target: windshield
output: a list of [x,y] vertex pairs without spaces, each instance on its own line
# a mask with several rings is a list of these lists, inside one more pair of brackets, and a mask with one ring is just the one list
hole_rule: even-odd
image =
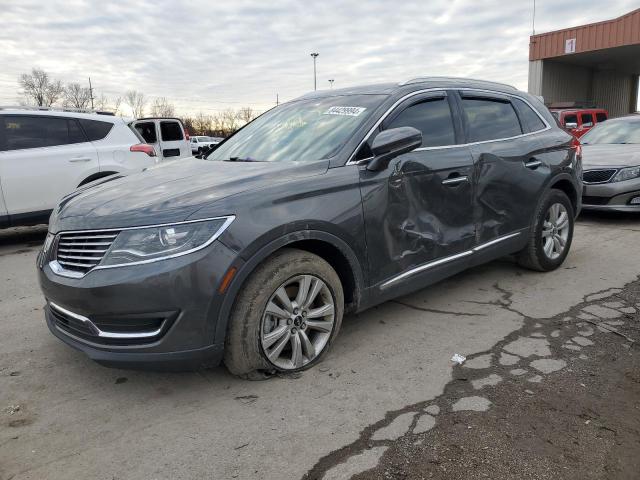
[[640,117],[639,119],[627,120],[609,121],[598,124],[594,127],[581,138],[581,143],[586,144],[640,144]]
[[386,97],[385,95],[350,95],[299,100],[285,104],[271,110],[259,117],[222,144],[207,157],[208,160],[266,161],[311,161],[329,158],[335,155],[356,130]]

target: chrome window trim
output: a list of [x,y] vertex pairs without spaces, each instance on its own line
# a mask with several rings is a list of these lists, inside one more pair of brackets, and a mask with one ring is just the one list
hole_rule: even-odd
[[[217,231],[205,242],[201,245],[186,251],[151,259],[143,260],[134,262],[111,265],[97,265],[85,273],[67,270],[55,260],[49,261],[49,266],[54,273],[61,276],[72,278],[82,278],[94,271],[147,264],[179,257],[204,249],[213,243],[228,227],[235,219],[236,215],[228,215],[230,216],[213,217],[201,219],[167,223],[131,227],[89,230],[60,231],[55,235],[79,233],[99,233],[104,232],[136,230],[150,228],[156,228],[168,226],[189,224],[214,220],[220,220],[225,219],[225,221]],[[109,254],[108,250],[103,257],[103,260]]]
[[359,165],[368,162],[372,157],[356,161],[355,162],[354,157],[362,146],[392,111],[400,104],[409,98],[424,93],[444,91],[446,93],[451,90],[476,92],[488,94],[499,95],[516,98],[524,102],[535,112],[545,125],[545,128],[532,132],[525,133],[510,137],[459,144],[451,145],[428,147],[420,147],[411,151],[414,152],[436,150],[465,147],[482,144],[506,141],[525,137],[547,131],[552,128],[549,123],[529,101],[520,95],[498,91],[467,87],[456,88],[454,87],[446,87],[444,88],[430,88],[411,92],[398,100],[382,115],[361,141],[349,158],[345,165]]
[[[88,317],[75,313],[60,306],[52,302],[48,302],[51,308],[65,315],[69,316],[86,324],[95,334],[97,336],[101,338],[118,339],[132,339],[149,338],[154,337],[161,333],[164,326],[164,320],[159,328],[153,331],[134,333],[125,333],[111,332],[100,330]],[[68,335],[73,336],[64,330],[56,326],[57,329]]]
[[401,273],[382,283],[380,289],[384,290],[396,282],[437,266],[445,264],[455,260],[469,256],[479,252],[493,245],[520,235],[522,232],[515,232],[501,236],[470,249],[456,254],[431,261],[413,268]]

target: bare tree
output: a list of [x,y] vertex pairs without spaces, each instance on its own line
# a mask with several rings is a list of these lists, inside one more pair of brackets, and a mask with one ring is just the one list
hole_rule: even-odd
[[144,116],[144,111],[146,104],[146,99],[143,93],[135,90],[130,90],[125,93],[124,98],[124,102],[131,108],[133,117],[140,118]]
[[238,116],[237,112],[232,109],[228,109],[221,112],[221,130],[227,135],[228,135],[236,131],[238,127]]
[[153,102],[151,108],[151,115],[157,117],[175,117],[175,109],[174,105],[169,102],[166,97],[157,97]]
[[196,133],[200,135],[208,135],[211,131],[212,124],[212,120],[211,116],[207,115],[200,111],[193,120],[193,126]]
[[81,86],[79,83],[75,82],[67,84],[67,85],[64,91],[64,106],[81,109],[85,109],[89,107],[91,103],[91,93],[89,88]]
[[96,110],[100,111],[104,111],[113,112],[115,116],[120,114],[119,109],[122,101],[122,97],[115,97],[110,100],[103,92],[99,97],[95,98],[94,103]]
[[250,107],[244,107],[239,110],[237,115],[239,120],[244,124],[248,123],[254,119],[257,115],[255,111]]
[[54,104],[62,95],[65,89],[59,80],[51,80],[47,72],[41,69],[34,68],[30,74],[22,74],[18,80],[24,96],[28,103],[34,103],[38,106],[44,106],[48,107]]

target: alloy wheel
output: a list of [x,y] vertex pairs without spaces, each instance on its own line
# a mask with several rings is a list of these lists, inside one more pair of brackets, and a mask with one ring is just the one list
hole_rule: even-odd
[[542,232],[542,240],[543,250],[545,254],[549,259],[554,260],[561,256],[565,250],[569,235],[570,229],[570,221],[569,214],[566,207],[560,203],[554,203],[548,209],[544,220]]
[[333,331],[335,306],[333,296],[324,281],[313,275],[300,275],[287,280],[271,295],[264,312],[261,325],[261,346],[264,354],[273,365],[283,370],[295,370],[307,365],[320,355],[326,347]]

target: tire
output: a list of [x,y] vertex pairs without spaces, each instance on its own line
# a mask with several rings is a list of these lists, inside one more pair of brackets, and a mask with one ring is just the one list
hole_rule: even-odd
[[[575,216],[573,205],[565,193],[556,189],[550,189],[543,197],[538,205],[529,234],[529,240],[527,245],[517,256],[518,263],[522,266],[529,269],[543,272],[555,270],[563,263],[570,249],[574,230],[574,220]],[[558,212],[554,221],[552,207]],[[549,251],[549,237],[551,242],[551,255]],[[563,220],[564,214],[566,214],[566,220]],[[561,225],[566,225],[562,228],[557,228]]]
[[[319,256],[298,249],[283,249],[270,257],[255,270],[244,284],[235,301],[231,314],[225,345],[224,363],[232,374],[249,379],[260,379],[274,372],[297,372],[311,368],[323,358],[340,329],[344,308],[344,296],[341,282],[333,268]],[[307,307],[300,301],[300,309],[295,310],[302,283],[306,284],[307,298],[316,295]],[[289,308],[282,301],[284,293],[289,299]],[[281,352],[278,357],[273,357],[279,347]],[[328,306],[332,302],[332,315]],[[279,315],[271,315],[272,310]]]

